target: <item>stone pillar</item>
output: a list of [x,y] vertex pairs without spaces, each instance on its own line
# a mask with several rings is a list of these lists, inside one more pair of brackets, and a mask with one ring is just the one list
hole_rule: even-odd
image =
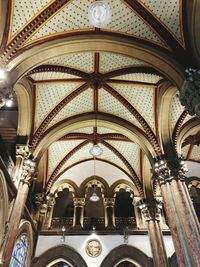
[[156,203],[146,204],[143,202],[144,203],[140,203],[139,207],[141,211],[142,216],[146,222],[148,229],[149,235],[152,251],[154,263],[155,267],[167,267],[169,266],[166,253],[164,242],[160,226],[160,216],[161,218],[160,209],[160,203]]
[[186,169],[184,165],[179,161],[175,159],[173,162],[169,163],[165,160],[161,159],[155,163],[154,171],[160,184],[166,213],[168,220],[169,227],[171,231],[172,236],[175,248],[177,259],[179,266],[187,267],[200,266],[200,259],[199,255],[200,249],[200,239],[199,228],[196,216],[192,210],[190,203],[190,200],[188,192],[186,194],[186,189],[184,180]]
[[33,213],[33,219],[38,225],[39,221],[40,213],[40,208],[45,199],[45,194],[43,193],[37,193],[35,196],[34,201],[35,205],[35,209]]
[[73,227],[83,228],[84,209],[85,203],[85,198],[80,198],[76,197],[73,199],[74,203],[74,212],[73,223]]
[[51,225],[52,218],[53,214],[54,206],[56,202],[55,201],[55,197],[53,196],[49,196],[49,198],[47,200],[47,209],[45,221],[44,226],[45,229],[50,229]]
[[142,227],[142,218],[138,208],[138,205],[142,199],[141,197],[134,197],[133,202],[134,210],[136,221],[136,225],[138,229]]
[[104,203],[104,207],[105,219],[105,228],[111,228],[115,227],[115,219],[114,210],[115,198],[105,198],[103,199]]
[[3,246],[2,260],[3,264],[4,267],[8,267],[11,257],[14,246],[18,232],[19,227],[21,218],[23,213],[29,190],[29,188],[33,179],[33,177],[32,176],[35,170],[35,163],[34,161],[30,159],[26,159],[23,163],[21,175],[20,179],[16,198],[13,207],[9,220],[8,225],[8,229]]

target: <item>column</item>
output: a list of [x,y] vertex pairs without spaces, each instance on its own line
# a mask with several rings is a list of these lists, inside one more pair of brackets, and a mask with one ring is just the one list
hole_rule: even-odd
[[136,219],[136,223],[137,229],[138,229],[143,227],[143,223],[142,219],[143,219],[139,211],[138,205],[139,205],[142,199],[141,197],[134,197],[133,201],[134,211]]
[[160,206],[161,204],[156,202],[149,204],[145,204],[144,202],[139,204],[139,207],[141,211],[142,216],[147,224],[149,235],[152,251],[154,263],[155,267],[167,267],[169,266],[166,253],[164,242],[160,226],[160,217],[161,219]]
[[114,210],[115,198],[105,198],[103,199],[104,205],[105,221],[105,228],[114,228],[115,226],[115,219]]
[[200,241],[199,228],[196,216],[192,210],[190,203],[189,194],[187,194],[184,180],[185,176],[186,169],[184,165],[179,161],[175,159],[174,161],[170,163],[163,159],[159,159],[155,164],[154,171],[160,184],[165,208],[169,226],[172,236],[175,248],[177,259],[179,266],[187,267],[200,266],[200,259],[199,255],[200,249]]
[[40,222],[39,221],[40,213],[40,208],[45,199],[45,194],[43,193],[39,193],[35,195],[34,201],[35,205],[35,209],[33,213],[33,219],[35,222],[36,223]]
[[74,203],[74,212],[73,223],[73,227],[80,228],[78,227],[83,228],[84,209],[85,203],[85,198],[80,198],[76,197],[73,199]]
[[45,221],[44,226],[45,229],[50,229],[51,225],[52,218],[53,214],[54,206],[56,202],[55,201],[55,197],[53,196],[49,196],[49,198],[47,198],[47,209]]
[[32,176],[35,170],[35,163],[34,161],[30,159],[26,159],[23,163],[21,175],[19,182],[19,184],[16,198],[13,207],[9,220],[8,224],[8,228],[7,232],[3,246],[3,252],[2,259],[3,265],[4,267],[8,267],[16,239],[18,232],[19,227],[21,218],[23,213],[30,186],[33,179],[33,177]]

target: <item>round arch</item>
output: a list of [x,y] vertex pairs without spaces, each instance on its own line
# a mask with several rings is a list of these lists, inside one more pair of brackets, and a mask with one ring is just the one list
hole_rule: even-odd
[[56,247],[54,247],[52,248],[43,253],[40,257],[36,258],[33,262],[33,267],[45,267],[49,264],[56,260],[61,258],[65,260],[74,267],[87,267],[87,265],[81,256],[72,248],[68,246],[64,245],[60,245]]
[[53,57],[59,56],[68,53],[74,53],[88,51],[105,51],[109,52],[122,54],[126,56],[134,57],[138,59],[146,62],[154,67],[170,79],[180,89],[183,83],[184,75],[184,71],[181,66],[176,63],[172,58],[163,53],[158,53],[155,49],[143,44],[136,42],[124,41],[126,40],[119,37],[100,36],[99,35],[97,39],[94,35],[88,36],[84,36],[84,35],[77,38],[73,37],[64,38],[51,41],[35,46],[26,50],[21,54],[15,58],[8,64],[8,68],[11,72],[11,76],[12,80],[17,81],[22,77],[29,71],[35,67]]
[[112,250],[106,257],[101,264],[101,267],[106,267],[115,266],[125,259],[129,259],[136,263],[138,266],[145,267],[153,267],[153,260],[140,250],[134,247],[125,245],[122,245]]
[[4,238],[4,231],[6,224],[6,223],[8,216],[8,205],[9,207],[8,197],[7,186],[3,171],[1,169],[0,172],[0,224],[2,228],[1,227],[0,236],[0,247],[2,243]]
[[72,181],[67,179],[64,179],[56,183],[54,183],[50,191],[50,194],[54,194],[52,195],[56,196],[58,192],[63,191],[65,189],[69,189],[70,192],[72,192],[72,194],[77,195],[78,191],[78,188],[76,184]]
[[[94,114],[81,114],[79,118],[67,120],[68,121],[63,121],[55,126],[51,130],[47,132],[39,142],[33,152],[33,156],[40,160],[43,154],[47,149],[53,141],[59,140],[63,136],[72,131],[75,131],[81,128],[90,127],[94,127],[95,123],[96,115]],[[103,127],[117,131],[127,137],[134,142],[138,144],[147,156],[149,161],[153,163],[153,158],[157,156],[157,154],[152,146],[152,145],[138,129],[138,128],[131,124],[126,121],[122,120],[118,121],[118,119],[112,120],[105,114],[98,114],[97,123],[99,127]]]

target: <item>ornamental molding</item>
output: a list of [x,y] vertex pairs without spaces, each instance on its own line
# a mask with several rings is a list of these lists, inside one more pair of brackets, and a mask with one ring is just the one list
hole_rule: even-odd
[[25,159],[23,163],[22,170],[22,176],[20,180],[22,183],[23,184],[27,184],[29,187],[31,184],[31,183],[35,178],[34,179],[33,175],[35,171],[36,163],[34,160],[29,159]]
[[73,197],[73,202],[75,207],[83,207],[85,204],[85,198],[81,198],[75,197],[74,199]]

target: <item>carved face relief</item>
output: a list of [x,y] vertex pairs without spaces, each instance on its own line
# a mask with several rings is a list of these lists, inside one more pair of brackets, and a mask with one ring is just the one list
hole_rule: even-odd
[[101,254],[102,250],[102,247],[100,241],[96,239],[91,239],[93,240],[89,240],[86,245],[86,254],[87,252],[88,256],[93,257],[97,257]]

